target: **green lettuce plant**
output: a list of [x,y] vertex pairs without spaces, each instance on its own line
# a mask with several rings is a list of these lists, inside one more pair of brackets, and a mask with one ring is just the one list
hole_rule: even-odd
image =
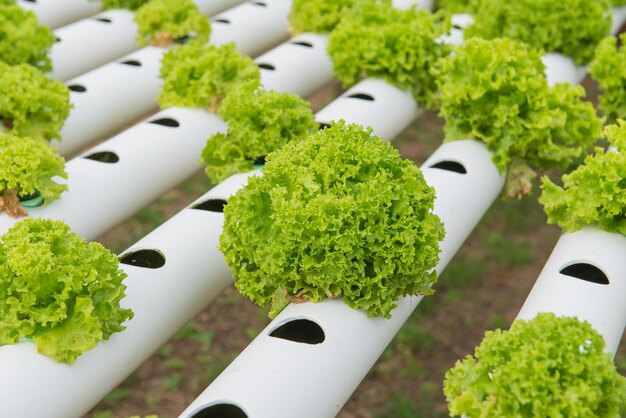
[[474,16],[475,23],[464,31],[466,38],[476,36],[488,39],[505,37],[525,42],[537,49],[547,52],[560,52],[572,58],[579,65],[587,64],[592,58],[594,50],[598,42],[610,33],[611,23],[610,0],[522,0],[512,1],[490,0],[479,0]]
[[435,0],[435,9],[444,11],[448,14],[463,13],[474,13],[476,9],[477,2],[481,0]]
[[143,5],[149,2],[151,0],[101,0],[103,10],[116,9],[127,9],[133,11],[137,9]]
[[290,302],[317,302],[327,298],[341,298],[349,307],[366,311],[369,316],[388,316],[401,295],[430,294],[437,275],[434,269],[438,261],[439,242],[444,236],[443,226],[439,218],[432,213],[435,190],[427,185],[421,172],[412,162],[402,159],[393,147],[358,125],[347,125],[339,121],[301,141],[294,141],[268,156],[262,177],[251,177],[247,185],[228,200],[220,247],[234,273],[236,288],[260,306],[270,306],[270,316],[274,317]]
[[435,72],[441,95],[441,115],[446,120],[445,131],[445,141],[474,138],[483,141],[493,154],[493,161],[502,173],[508,170],[506,194],[511,197],[521,197],[531,192],[531,179],[535,176],[535,169],[548,169],[558,167],[567,167],[575,157],[581,156],[594,140],[601,136],[602,120],[597,117],[591,103],[581,100],[585,94],[583,87],[560,83],[550,88],[543,73],[544,68],[538,53],[523,43],[507,39],[484,40],[479,38],[472,38],[459,47],[453,55],[440,61]]
[[121,323],[133,317],[131,310],[120,308],[120,301],[125,295],[125,286],[121,281],[127,276],[120,268],[117,257],[97,242],[87,243],[61,221],[40,218],[34,219],[28,218],[17,223],[0,238],[0,345],[13,344],[24,338],[31,339],[36,344],[38,352],[59,361],[71,364],[83,353],[95,347],[100,340],[108,339],[111,334],[126,329]]
[[605,343],[601,335],[586,322],[582,322],[575,318],[557,317],[551,313],[542,313],[530,321],[516,320],[509,331],[488,331],[473,356],[468,356],[447,372],[444,387],[451,416],[464,416],[468,418],[498,417],[519,418],[554,417],[581,418],[622,418],[626,409],[626,379],[617,372],[610,355],[604,352]]
[[364,2],[345,17],[331,34],[327,50],[332,60],[335,74],[346,86],[354,85],[363,77],[380,78],[402,89],[411,91],[421,106],[432,108],[436,103],[436,94],[437,90],[434,78],[429,71],[435,61],[449,54],[451,48],[437,39],[447,31],[447,26],[441,23],[441,16],[413,9],[405,10],[396,9],[389,3]]
[[253,170],[255,161],[280,148],[288,142],[302,138],[316,130],[318,125],[308,102],[292,94],[258,89],[254,91],[242,87],[225,98],[218,112],[228,124],[227,134],[217,133],[209,138],[202,154],[202,160],[208,164],[205,171],[209,178],[216,183],[235,173]]
[[586,225],[596,225],[609,232],[621,233],[626,236],[626,123],[620,119],[618,125],[610,125],[605,128],[605,136],[615,148],[605,152],[602,148],[596,148],[596,154],[592,156],[587,156],[583,164],[572,172],[563,176],[563,187],[557,186],[546,177],[542,178],[542,194],[539,200],[544,207],[549,223],[558,225],[565,231],[575,231]]
[[159,105],[163,108],[173,106],[206,108],[211,111],[217,110],[221,102],[228,93],[245,85],[255,89],[260,83],[260,72],[255,62],[250,58],[238,52],[234,43],[230,43],[218,46],[192,41],[185,45],[174,47],[163,56],[160,73],[163,83],[162,90],[158,98]]
[[[602,111],[607,117],[609,121],[614,122],[618,118],[626,118],[626,87],[626,50],[618,46],[617,38],[613,37],[607,37],[601,41],[596,50],[594,58],[590,65],[590,73],[593,79],[597,81],[602,91],[599,97],[599,106]],[[626,35],[621,35],[619,40],[623,43],[626,38]]]
[[11,66],[0,61],[0,121],[6,129],[10,130],[17,135],[30,137],[41,140],[50,140],[54,138],[60,138],[59,132],[62,127],[71,107],[69,89],[63,83],[53,80],[34,67],[26,64]]
[[208,42],[210,33],[210,24],[208,18],[200,12],[193,0],[152,0],[136,10],[134,19],[138,26],[138,33],[137,42],[141,45],[151,44],[157,46],[166,46],[179,39],[194,39],[200,42]]
[[24,216],[28,214],[19,201],[29,196],[38,195],[42,198],[44,203],[48,203],[58,198],[68,187],[64,184],[60,184],[55,181],[55,177],[68,178],[64,168],[64,159],[56,153],[54,149],[45,143],[25,137],[19,137],[9,133],[0,133],[0,212],[5,209],[10,216]]
[[10,65],[25,64],[33,65],[43,71],[50,71],[52,67],[50,59],[47,54],[56,39],[51,30],[47,27],[40,24],[35,14],[11,3],[0,5],[0,61]]
[[330,0],[294,0],[290,12],[289,16],[292,32],[295,34],[305,32],[324,33],[328,33],[332,31],[346,13],[348,11],[357,4],[361,3],[369,0],[346,0],[342,1]]

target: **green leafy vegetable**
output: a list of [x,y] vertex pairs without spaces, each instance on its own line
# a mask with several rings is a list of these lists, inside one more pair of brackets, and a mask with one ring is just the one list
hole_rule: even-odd
[[341,121],[300,141],[289,143],[280,150],[269,155],[261,177],[251,177],[246,187],[230,198],[225,208],[225,224],[220,240],[221,249],[234,272],[236,288],[243,294],[262,306],[271,305],[271,313],[274,317],[288,302],[320,301],[325,298],[342,297],[347,306],[367,311],[370,316],[389,316],[397,298],[403,295],[430,294],[437,275],[433,269],[438,261],[439,242],[444,236],[443,224],[432,212],[435,193],[426,183],[421,172],[412,162],[402,159],[394,148],[358,125],[346,125]]
[[557,186],[546,177],[542,177],[542,184],[543,192],[538,201],[543,204],[549,223],[556,224],[566,231],[575,231],[586,225],[594,224],[609,232],[615,232],[626,235],[626,124],[619,119],[619,125],[610,125],[605,128],[605,137],[617,148],[606,152],[598,147],[594,156],[587,156],[583,165],[579,166],[576,170],[563,176],[563,187]]
[[152,0],[136,10],[134,18],[138,26],[138,33],[137,42],[141,45],[151,44],[157,46],[166,46],[178,39],[194,39],[200,42],[209,42],[210,24],[208,18],[200,12],[193,0]]
[[474,16],[475,24],[468,27],[465,31],[466,38],[477,36],[487,39],[506,37],[527,43],[536,49],[548,52],[560,52],[572,58],[580,66],[592,60],[594,50],[598,42],[609,34],[611,26],[610,0],[521,0],[513,1],[491,0],[479,0]]
[[221,102],[228,93],[245,85],[255,89],[260,83],[260,74],[256,63],[250,58],[239,53],[234,43],[230,43],[218,46],[192,41],[187,44],[173,48],[164,55],[161,67],[161,77],[164,81],[162,90],[157,101],[162,108],[173,106],[207,108],[211,111],[216,111]]
[[121,281],[127,276],[119,269],[117,257],[98,243],[87,243],[62,222],[48,219],[28,219],[17,223],[1,237],[0,248],[0,345],[17,343],[21,338],[32,338],[39,352],[61,362],[72,364],[81,354],[95,347],[100,340],[109,338],[110,334],[126,329],[121,324],[134,315],[129,309],[120,309],[120,301],[125,295],[125,287]]
[[63,191],[67,190],[67,185],[59,184],[54,180],[55,175],[66,179],[68,177],[64,169],[64,159],[56,153],[54,149],[45,143],[28,138],[21,138],[9,133],[0,133],[0,184],[0,213],[4,208],[10,216],[17,216],[26,215],[27,213],[20,203],[19,199],[31,195],[39,194],[46,204],[58,198]]
[[30,64],[44,71],[52,70],[51,60],[47,55],[49,50],[56,40],[51,30],[47,27],[40,24],[35,14],[16,5],[0,5],[0,61],[10,65],[25,64]]
[[305,32],[324,33],[328,33],[332,31],[344,15],[348,11],[357,4],[368,0],[345,0],[341,1],[333,0],[294,0],[292,6],[289,17],[293,33],[299,33]]
[[[617,46],[617,39],[614,37],[608,37],[601,41],[596,50],[594,58],[590,65],[590,74],[598,83],[603,92],[599,98],[599,107],[611,122],[615,122],[617,118],[626,118],[626,88],[626,49]],[[621,35],[620,40],[624,42],[626,35]]]
[[441,97],[441,114],[446,120],[445,131],[446,141],[474,138],[483,141],[493,154],[493,162],[503,172],[510,167],[506,193],[511,197],[521,197],[530,191],[530,181],[535,175],[532,167],[543,169],[567,166],[601,135],[602,120],[597,117],[592,104],[581,100],[585,93],[583,87],[565,84],[549,87],[543,72],[543,66],[539,54],[523,43],[507,39],[486,40],[474,38],[467,41],[455,51],[454,56],[443,59],[436,70]]
[[426,11],[396,9],[389,3],[365,2],[344,18],[331,34],[328,46],[328,51],[333,63],[335,75],[347,86],[357,83],[363,76],[383,79],[399,88],[411,91],[418,102],[425,107],[432,108],[436,103],[435,98],[437,90],[434,79],[428,71],[435,61],[449,54],[450,47],[436,40],[448,30],[442,23],[439,15],[434,15]]
[[101,0],[103,10],[116,9],[126,9],[134,11],[151,0]]
[[225,98],[218,112],[228,123],[228,134],[217,133],[210,137],[202,153],[202,158],[208,165],[205,171],[210,179],[216,183],[237,172],[250,171],[253,167],[256,160],[281,147],[292,140],[299,139],[315,131],[318,127],[309,103],[295,95],[260,89],[255,91],[242,88]]
[[603,352],[605,343],[601,335],[586,322],[581,322],[575,318],[558,317],[550,313],[542,313],[530,321],[516,320],[509,331],[488,331],[472,357],[468,356],[447,372],[444,388],[451,416],[463,415],[469,418],[498,417],[519,418],[554,417],[581,418],[621,418],[626,410],[626,379],[617,372],[610,355]]
[[63,83],[53,80],[34,67],[24,64],[12,66],[0,62],[0,113],[0,120],[6,128],[18,135],[30,137],[41,140],[49,140],[53,138],[60,138],[59,133],[70,110],[70,95],[69,90]]
[[626,0],[611,0],[612,6],[616,7],[625,6],[626,4]]
[[481,0],[435,0],[435,10],[442,10],[449,14],[462,13],[474,13],[477,7],[476,3]]

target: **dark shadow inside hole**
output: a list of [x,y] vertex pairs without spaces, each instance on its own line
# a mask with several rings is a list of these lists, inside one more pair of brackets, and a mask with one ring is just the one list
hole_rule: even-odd
[[374,101],[374,97],[368,94],[362,93],[356,93],[345,97],[350,98],[351,98],[369,101]]
[[311,48],[314,46],[311,43],[303,41],[293,41],[292,44],[301,46],[309,48]]
[[140,67],[141,65],[141,63],[139,61],[135,60],[126,60],[119,63],[122,64],[131,66]]
[[110,23],[113,21],[109,18],[95,18],[95,20],[105,23]]
[[36,0],[23,0],[23,1],[32,3],[36,3]]
[[206,407],[190,416],[190,418],[248,418],[247,414],[240,408],[236,406],[231,404],[221,403],[222,404],[217,404]]
[[55,37],[56,41],[55,40],[56,43],[61,42],[61,39],[59,37]]
[[78,84],[68,85],[68,89],[74,92],[83,93],[87,91],[86,87],[85,87],[82,85]]
[[600,270],[599,268],[588,263],[576,263],[565,267],[560,270],[561,274],[597,284],[608,285],[609,281],[605,273]]
[[267,4],[264,2],[252,2],[252,4],[258,6],[263,7],[267,7]]
[[434,164],[429,167],[432,168],[444,170],[454,172],[461,174],[466,174],[467,172],[466,168],[462,164],[455,161],[446,160]]
[[133,266],[152,269],[157,269],[163,267],[165,264],[165,257],[159,251],[151,249],[146,249],[137,251],[124,254],[120,257],[120,263]]
[[86,156],[84,158],[104,163],[115,163],[119,162],[119,158],[118,155],[113,152],[105,151],[101,152],[97,152]]
[[319,126],[319,130],[326,129],[326,128],[330,128],[332,126],[329,123],[321,122],[318,123]]
[[149,123],[168,127],[173,128],[179,127],[180,126],[179,122],[174,119],[170,118],[159,118],[161,119],[157,119],[150,121],[149,122]]
[[260,166],[265,165],[266,161],[266,155],[262,156],[260,156],[255,158],[254,163],[254,165],[258,165]]
[[230,20],[223,18],[217,18],[213,20],[214,22],[226,24],[230,24]]
[[462,30],[463,30],[463,27],[459,26],[461,25],[455,24],[451,26],[455,29]]
[[280,326],[274,330],[269,335],[272,337],[278,338],[300,343],[312,344],[319,344],[325,341],[325,337],[324,332],[320,326],[313,321],[306,319],[295,319]]
[[258,66],[259,68],[267,70],[274,71],[275,69],[275,67],[273,65],[265,63],[259,63]]
[[192,206],[191,208],[194,209],[203,210],[212,212],[223,213],[225,207],[227,203],[227,201],[223,199],[210,199]]

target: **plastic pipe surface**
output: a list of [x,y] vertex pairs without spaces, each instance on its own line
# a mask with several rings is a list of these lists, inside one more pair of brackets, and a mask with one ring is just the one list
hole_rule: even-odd
[[17,0],[16,4],[25,9],[33,12],[38,18],[41,23],[47,25],[53,29],[57,28],[98,13],[101,9],[101,5],[100,1],[88,0],[39,0],[35,1],[21,0]]

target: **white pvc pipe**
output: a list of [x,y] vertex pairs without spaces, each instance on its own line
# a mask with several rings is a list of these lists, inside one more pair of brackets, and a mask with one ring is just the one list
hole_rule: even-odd
[[[605,232],[596,227],[586,227],[574,233],[566,233],[560,238],[522,308],[518,316],[519,319],[531,319],[541,312],[552,312],[559,316],[574,316],[581,320],[587,320],[606,340],[606,352],[615,355],[626,324],[626,304],[624,300],[626,292],[626,237],[620,234]],[[560,273],[562,269],[579,263],[590,264],[606,274],[609,284],[601,284],[584,280]]]
[[98,13],[101,9],[101,5],[100,1],[84,0],[39,0],[33,1],[21,0],[17,0],[16,4],[26,10],[32,11],[38,18],[41,23],[46,25],[53,29],[57,28]]
[[392,4],[394,8],[401,9],[407,9],[411,8],[415,6],[422,9],[431,10],[433,5],[433,0],[392,0]]
[[[217,248],[224,214],[195,209],[191,205],[128,249],[125,254],[147,249],[159,251],[165,257],[165,264],[160,268],[154,269],[122,264],[122,269],[129,275],[124,281],[127,287],[126,296],[120,304],[133,310],[134,318],[126,322],[127,329],[111,336],[109,340],[100,342],[97,347],[79,357],[72,366],[57,362],[36,352],[34,344],[27,342],[0,347],[0,416],[9,418],[78,418],[84,415],[98,402],[180,329],[187,321],[198,313],[231,283],[231,273]],[[199,199],[198,203],[211,199],[226,199],[246,181],[248,174],[235,175],[219,185]],[[37,399],[33,401],[33,393]]]

